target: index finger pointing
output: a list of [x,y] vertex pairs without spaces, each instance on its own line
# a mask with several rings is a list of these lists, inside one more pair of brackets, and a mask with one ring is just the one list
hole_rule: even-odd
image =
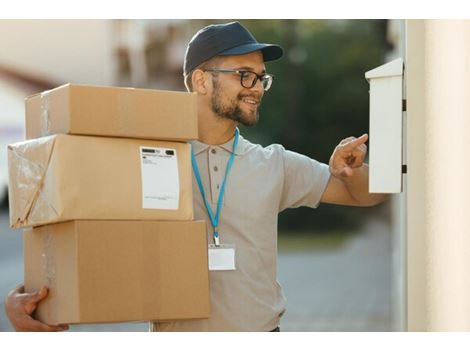
[[345,147],[348,149],[353,149],[359,146],[364,143],[368,140],[368,134],[363,134],[362,136],[346,144]]

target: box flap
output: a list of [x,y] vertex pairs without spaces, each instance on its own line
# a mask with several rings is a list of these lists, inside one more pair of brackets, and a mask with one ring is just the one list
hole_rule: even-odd
[[44,199],[40,197],[43,184],[53,150],[55,141],[55,136],[50,136],[37,139],[33,141],[28,141],[12,144],[8,146],[9,185],[9,199],[15,199],[14,202],[9,201],[10,223],[11,228],[20,228],[27,220],[29,215],[38,202],[44,202],[48,208],[55,212],[54,208]]

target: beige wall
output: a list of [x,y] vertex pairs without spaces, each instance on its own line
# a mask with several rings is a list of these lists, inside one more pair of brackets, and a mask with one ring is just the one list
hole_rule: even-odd
[[61,83],[66,82],[84,83],[104,85],[113,84],[115,71],[114,67],[112,33],[112,24],[110,20],[0,20],[0,65],[18,69],[22,72]]
[[414,20],[407,22],[407,39],[405,72],[407,92],[407,159],[408,163],[407,188],[408,216],[407,227],[408,245],[408,331],[441,331],[470,330],[470,188],[469,184],[470,158],[470,21]]

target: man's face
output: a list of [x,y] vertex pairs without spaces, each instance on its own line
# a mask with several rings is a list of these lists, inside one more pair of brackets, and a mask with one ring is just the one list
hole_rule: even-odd
[[[212,75],[213,88],[211,98],[212,111],[222,118],[227,118],[241,123],[246,126],[253,126],[258,122],[259,116],[259,108],[264,91],[262,84],[259,79],[253,88],[244,88],[240,83],[240,75],[235,73],[217,73]],[[253,71],[258,74],[264,73],[265,69],[262,54],[260,51],[243,55],[224,57],[219,63],[216,68],[220,69]]]

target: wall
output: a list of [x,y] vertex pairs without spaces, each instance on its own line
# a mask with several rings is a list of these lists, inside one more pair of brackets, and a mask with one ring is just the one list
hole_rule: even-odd
[[408,331],[449,331],[470,330],[470,276],[468,272],[470,265],[470,207],[468,201],[470,194],[468,153],[470,146],[468,135],[470,120],[470,21],[412,20],[407,22],[406,78],[408,110],[407,115],[408,203],[407,240],[408,252]]

